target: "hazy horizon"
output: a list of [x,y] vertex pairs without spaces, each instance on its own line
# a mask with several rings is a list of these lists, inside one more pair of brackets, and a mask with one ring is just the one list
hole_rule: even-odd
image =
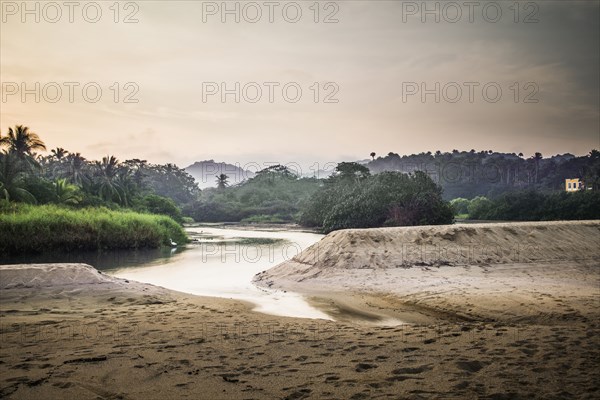
[[[240,7],[240,23],[212,8],[222,2],[133,2],[137,8],[126,8],[122,2],[117,16],[108,3],[102,3],[102,17],[94,24],[81,17],[85,2],[73,12],[74,22],[70,24],[66,7],[57,23],[55,10],[39,5],[40,22],[35,22],[35,15],[22,15],[21,2],[2,2],[0,75],[2,83],[1,132],[17,124],[27,125],[44,140],[49,148],[62,147],[96,160],[110,153],[121,160],[139,158],[154,163],[172,162],[184,168],[197,161],[212,159],[233,164],[294,162],[302,165],[367,159],[372,150],[379,155],[477,149],[530,155],[539,150],[545,157],[565,153],[583,155],[600,146],[599,55],[599,2],[522,2],[517,13],[503,2],[479,2],[470,23],[467,8],[456,23],[453,9],[440,10],[440,21],[411,7],[412,2],[321,2],[318,17],[308,3],[300,1],[302,17],[296,24],[285,20],[281,8],[294,2],[281,2],[269,23],[265,7],[258,23],[247,22],[256,10],[243,10],[243,3],[227,2]],[[241,100],[236,102],[232,93],[224,98],[206,92],[225,83],[225,89],[232,89],[240,81]],[[279,88],[292,83],[303,91],[298,103],[285,100]],[[80,89],[89,82],[102,89],[99,102],[85,100]],[[486,85],[503,90],[497,103],[484,98],[481,88]],[[433,89],[439,81],[439,103],[434,95],[408,94],[416,88]],[[36,81],[40,83],[40,101],[36,103],[35,94],[26,94],[23,102],[21,87],[34,90]],[[276,83],[273,102],[267,100],[268,82]],[[467,100],[468,82],[475,82],[473,102]],[[73,103],[68,98],[67,82],[75,82]],[[251,103],[256,84],[263,92],[259,101]],[[499,6],[503,16],[495,23],[490,16]],[[56,85],[63,91],[60,100],[52,102]],[[457,85],[463,91],[461,99],[452,103]],[[315,81],[319,90],[319,102],[314,102]],[[493,3],[486,17],[480,10]],[[323,102],[327,94],[338,103]],[[127,95],[138,103],[123,102]],[[119,98],[115,103],[115,81]]]

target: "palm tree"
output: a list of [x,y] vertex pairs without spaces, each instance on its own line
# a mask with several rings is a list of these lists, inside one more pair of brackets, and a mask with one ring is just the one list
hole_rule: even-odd
[[229,177],[228,176],[224,174],[221,174],[217,176],[216,177],[217,188],[221,189],[225,189],[228,185],[229,187],[228,179]]
[[539,169],[539,165],[540,161],[543,157],[541,153],[540,152],[536,152],[532,158],[533,158],[535,165],[535,183],[538,183]]
[[64,172],[64,177],[66,177],[70,183],[80,186],[85,186],[83,185],[90,180],[86,174],[87,160],[78,153],[72,153],[67,156],[66,161],[67,162],[66,169]]
[[127,167],[121,166],[117,174],[116,179],[117,190],[119,191],[120,197],[120,201],[121,205],[126,206],[130,206],[130,199],[134,198],[138,191],[138,187],[135,182],[133,178],[133,172]]
[[57,179],[54,183],[55,192],[57,201],[60,204],[77,204],[83,199],[79,193],[79,188],[76,186],[68,183],[66,179]]
[[27,174],[19,167],[20,161],[15,154],[0,152],[0,199],[28,202],[29,203],[36,203],[35,197],[23,187],[26,180]]
[[59,148],[53,149],[51,150],[52,156],[58,161],[60,161],[67,156],[68,152],[63,148],[57,147]]
[[113,156],[107,156],[103,158],[101,163],[97,161],[95,165],[96,169],[96,181],[98,188],[98,193],[101,198],[107,201],[111,201],[116,198],[120,203],[122,200],[117,180],[117,175],[119,171],[119,161]]
[[46,146],[37,134],[29,131],[29,128],[22,125],[17,125],[14,130],[9,127],[8,136],[0,138],[0,147],[7,147],[9,152],[15,154],[20,159],[26,162],[30,166],[37,166],[39,165],[34,156],[36,150],[46,150]]
[[40,166],[51,178],[60,177],[66,177],[68,165],[66,164],[67,156],[69,152],[62,148],[59,147],[51,150],[51,154],[45,157],[38,157],[38,161]]
[[132,173],[132,178],[133,182],[137,187],[138,189],[142,189],[146,175],[145,171],[149,168],[148,162],[146,160],[136,159],[130,159],[132,160],[127,160],[122,164],[126,166]]
[[376,155],[376,153],[375,152],[371,152],[370,155],[372,157],[373,161]]

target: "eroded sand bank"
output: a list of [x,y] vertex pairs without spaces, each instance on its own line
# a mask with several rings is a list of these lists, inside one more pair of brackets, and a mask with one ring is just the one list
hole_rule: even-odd
[[255,284],[313,295],[315,302],[338,304],[367,312],[401,318],[410,322],[424,322],[418,314],[463,321],[551,322],[565,320],[587,321],[598,315],[600,274],[600,221],[579,221],[575,222],[530,222],[348,230],[333,232],[292,259],[256,276]]

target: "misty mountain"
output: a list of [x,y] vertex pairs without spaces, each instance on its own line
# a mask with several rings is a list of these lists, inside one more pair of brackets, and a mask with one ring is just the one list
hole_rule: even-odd
[[243,169],[239,164],[235,165],[223,162],[216,162],[212,159],[197,162],[185,168],[186,172],[193,176],[201,189],[216,187],[216,176],[223,174],[228,176],[229,185],[235,185],[240,183],[255,176],[255,173],[251,171]]

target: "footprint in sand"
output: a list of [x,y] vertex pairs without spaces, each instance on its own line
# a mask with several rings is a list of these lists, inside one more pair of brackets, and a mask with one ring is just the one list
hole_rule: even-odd
[[420,377],[416,376],[417,375],[432,369],[431,365],[421,365],[423,366],[413,367],[400,368],[392,371],[393,376],[386,379],[388,382],[405,381],[403,380],[413,379],[418,380],[425,379]]
[[420,374],[424,372],[428,371],[432,369],[431,365],[421,365],[423,366],[414,367],[400,368],[392,371],[392,374],[396,375],[413,374]]
[[285,400],[299,400],[307,398],[312,392],[312,390],[307,388],[302,388],[304,389],[297,390],[285,397]]
[[457,367],[462,370],[469,373],[475,373],[479,371],[487,365],[479,361],[459,361],[455,363]]
[[379,367],[375,364],[363,363],[358,363],[355,368],[355,371],[358,372],[362,372],[372,369]]

